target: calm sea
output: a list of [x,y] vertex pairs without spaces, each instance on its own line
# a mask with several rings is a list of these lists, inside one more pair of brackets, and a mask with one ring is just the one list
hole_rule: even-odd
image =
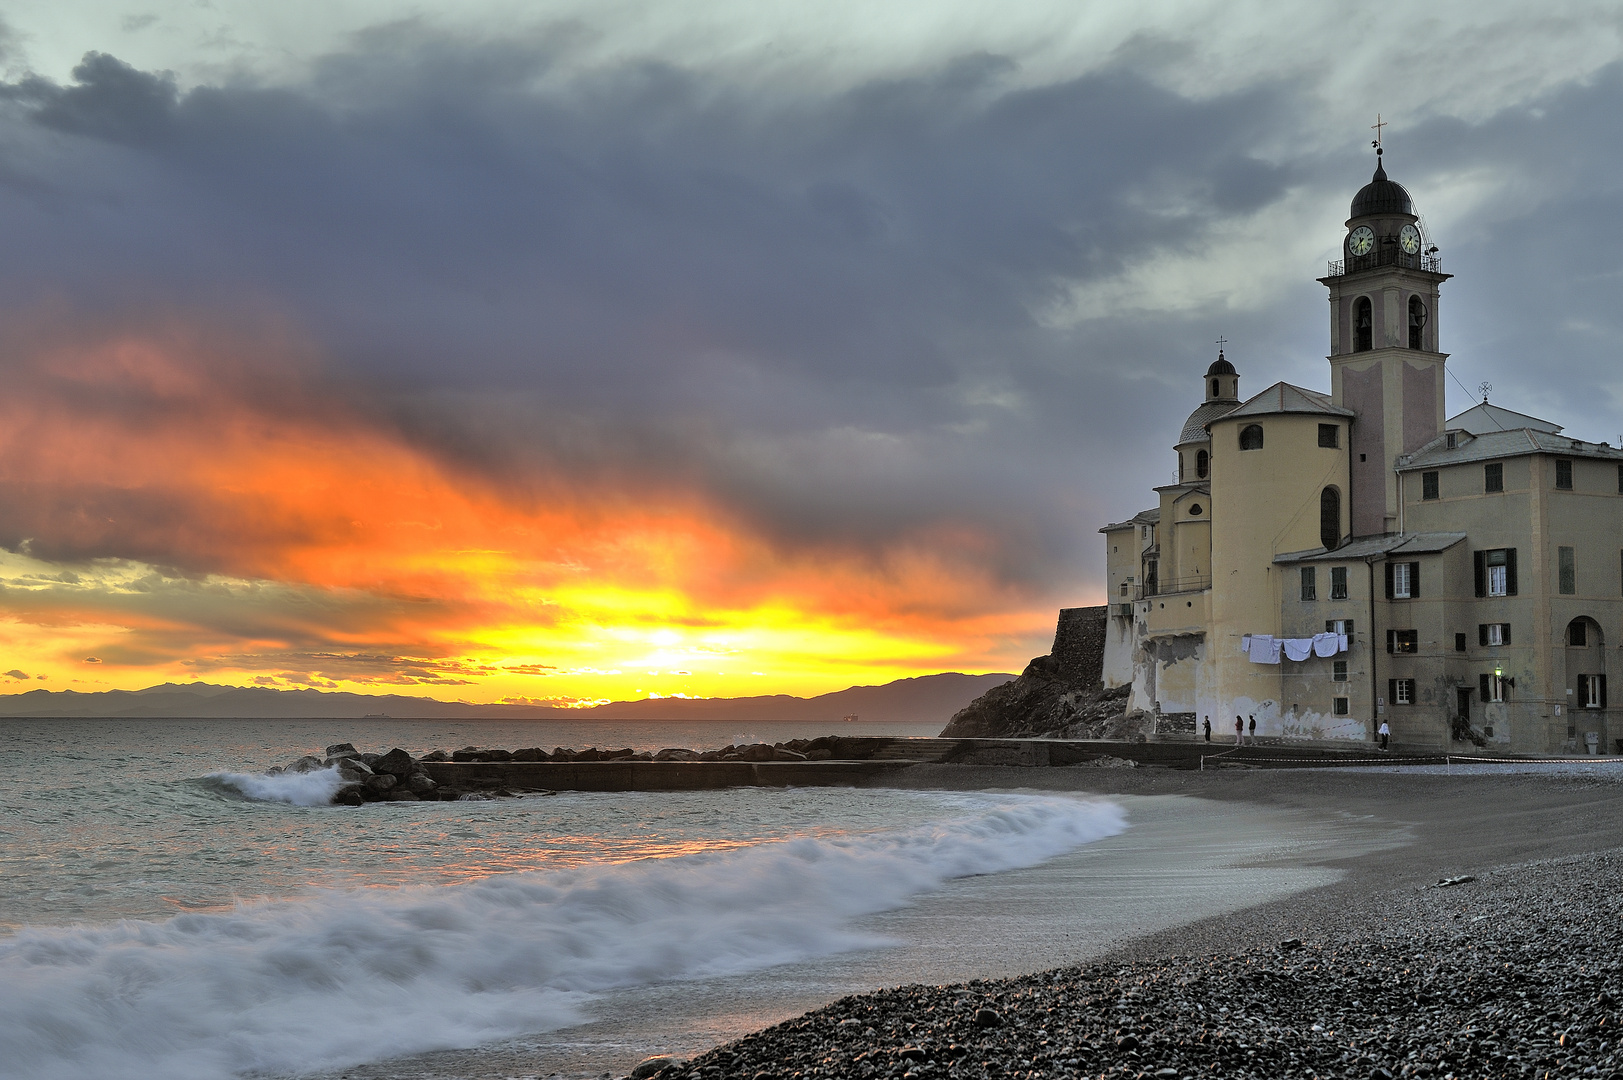
[[[858,920],[906,905],[956,879],[1033,866],[1125,829],[1123,813],[1111,803],[1056,796],[811,788],[679,793],[574,793],[487,802],[381,803],[358,808],[324,806],[309,777],[264,777],[264,770],[342,740],[365,750],[545,746],[699,749],[828,733],[796,724],[423,721],[0,720],[0,993],[0,1062],[16,1080],[150,1076],[181,1080],[316,1073],[407,1055],[533,1038],[576,1024],[606,994],[769,969],[884,944]],[[930,735],[936,726],[853,724],[840,733]]]

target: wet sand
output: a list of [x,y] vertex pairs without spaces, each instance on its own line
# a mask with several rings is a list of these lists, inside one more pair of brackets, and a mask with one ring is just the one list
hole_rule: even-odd
[[901,786],[958,790],[1038,790],[1118,797],[1133,822],[1129,831],[1033,869],[958,881],[905,909],[870,918],[863,927],[897,940],[896,946],[734,977],[631,990],[599,999],[592,1022],[499,1046],[425,1056],[343,1071],[350,1078],[458,1078],[619,1076],[649,1053],[693,1054],[857,991],[909,983],[955,983],[1109,959],[1150,960],[1179,954],[1225,955],[1251,948],[1270,948],[1285,938],[1380,934],[1385,923],[1400,933],[1420,888],[1437,880],[1533,860],[1623,847],[1623,771],[1599,769],[1589,776],[1452,776],[1344,770],[1180,772],[1160,769],[1030,768],[924,765],[908,770]]

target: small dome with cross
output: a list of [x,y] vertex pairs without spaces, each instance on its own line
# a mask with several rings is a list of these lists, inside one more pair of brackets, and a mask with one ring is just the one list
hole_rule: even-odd
[[1411,197],[1404,187],[1388,178],[1379,159],[1371,182],[1358,191],[1351,203],[1350,218],[1358,218],[1368,216],[1398,214],[1416,216]]

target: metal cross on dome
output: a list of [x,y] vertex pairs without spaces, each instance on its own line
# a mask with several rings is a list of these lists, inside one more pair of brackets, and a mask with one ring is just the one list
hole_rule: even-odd
[[1227,339],[1221,336],[1215,341],[1219,346],[1221,353],[1223,347],[1226,343]]
[[1381,146],[1382,130],[1385,126],[1389,126],[1389,123],[1381,119],[1381,114],[1377,113],[1377,123],[1371,126],[1373,130],[1376,130],[1377,134],[1376,140],[1374,140],[1373,145],[1378,148]]

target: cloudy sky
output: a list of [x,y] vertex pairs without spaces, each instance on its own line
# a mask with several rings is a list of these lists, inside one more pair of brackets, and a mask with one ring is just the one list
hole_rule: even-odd
[[560,702],[666,694],[810,693],[941,670],[1013,670],[1047,647],[1056,607],[1102,602],[1100,524],[1134,514],[1173,473],[1172,443],[1222,335],[1248,394],[1279,380],[1328,387],[1324,263],[1337,255],[1348,201],[1372,170],[1370,125],[1382,114],[1389,172],[1410,189],[1451,274],[1440,315],[1454,412],[1484,380],[1499,403],[1555,419],[1578,437],[1616,442],[1623,433],[1618,290],[1623,283],[1623,17],[1614,4],[1439,3],[1382,16],[1367,4],[1130,3],[550,2],[133,2],[59,0],[11,9],[0,29],[0,652],[4,688],[97,689],[191,680]]

